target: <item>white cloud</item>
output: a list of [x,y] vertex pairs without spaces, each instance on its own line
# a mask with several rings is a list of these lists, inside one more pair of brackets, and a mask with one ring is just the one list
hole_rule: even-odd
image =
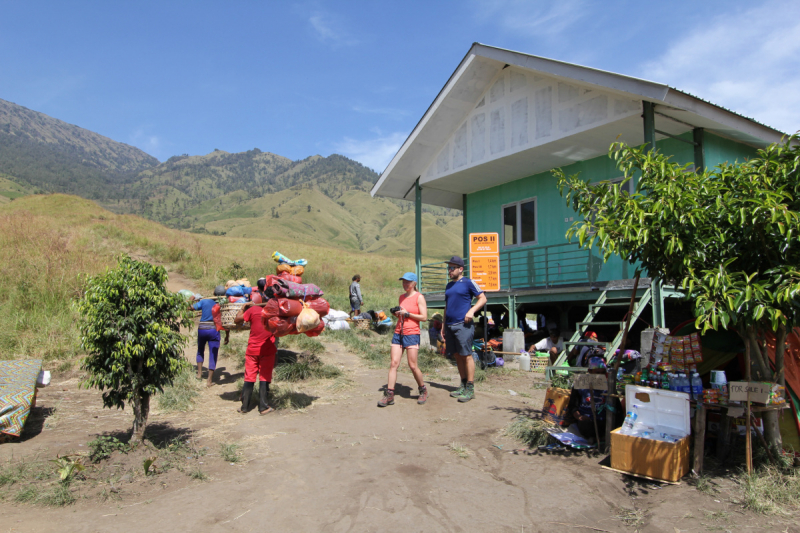
[[639,75],[680,89],[791,134],[800,128],[800,4],[795,1],[772,1],[744,11],[728,13],[709,21],[704,21],[684,35],[678,35],[662,56],[642,66]]
[[584,0],[552,0],[548,1],[514,0],[473,0],[472,4],[476,18],[482,21],[498,22],[503,30],[533,37],[552,37],[559,34],[589,12]]
[[146,132],[146,128],[140,127],[130,134],[129,139],[130,144],[139,148],[147,153],[160,159],[161,157],[160,150],[162,146],[161,140],[158,136]]
[[317,37],[321,42],[335,46],[351,46],[357,44],[358,40],[353,37],[344,27],[344,24],[340,17],[324,12],[319,11],[314,13],[310,16],[309,21]]
[[376,131],[377,137],[369,139],[359,140],[346,137],[340,142],[334,144],[334,151],[355,160],[380,173],[387,167],[393,157],[397,152],[409,134],[400,132],[383,135],[380,131]]

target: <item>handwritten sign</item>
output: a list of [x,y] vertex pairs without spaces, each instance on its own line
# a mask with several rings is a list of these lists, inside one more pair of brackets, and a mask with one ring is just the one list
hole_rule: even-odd
[[766,404],[769,400],[771,384],[759,382],[730,382],[728,385],[731,401],[748,401],[748,392],[749,390],[749,401]]
[[470,256],[470,278],[475,281],[478,286],[485,291],[497,291],[500,289],[499,268],[499,258],[496,256]]

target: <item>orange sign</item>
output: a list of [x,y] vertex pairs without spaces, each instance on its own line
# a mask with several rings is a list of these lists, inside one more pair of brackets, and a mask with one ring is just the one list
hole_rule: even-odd
[[469,238],[469,255],[484,255],[491,254],[495,255],[499,254],[499,240],[498,233],[470,233]]
[[475,281],[478,286],[485,291],[496,291],[500,290],[499,261],[499,255],[488,255],[484,256],[472,256],[469,258],[470,262],[470,278]]

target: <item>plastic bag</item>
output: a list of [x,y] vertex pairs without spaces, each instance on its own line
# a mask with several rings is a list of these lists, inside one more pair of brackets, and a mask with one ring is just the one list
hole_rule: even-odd
[[320,323],[320,317],[318,313],[309,307],[307,303],[304,303],[303,309],[297,317],[296,322],[297,332],[303,333],[318,327]]
[[291,273],[283,271],[285,272],[280,272],[278,275],[279,278],[295,283],[301,284],[303,279],[299,276],[290,274]]
[[304,267],[300,265],[291,265],[287,263],[279,263],[276,268],[276,274],[280,275],[283,271],[294,276],[302,276],[304,273]]
[[179,293],[187,302],[195,298],[194,294],[192,291],[185,289],[178,291],[178,295]]
[[225,288],[228,289],[233,286],[238,284],[237,283],[235,280],[228,280],[225,285]]
[[330,306],[327,300],[321,297],[317,297],[315,298],[306,300],[306,302],[310,308],[317,312],[321,318],[327,315],[330,310]]
[[[296,328],[296,317],[272,317],[263,322],[266,329],[270,331],[275,337],[280,337],[288,335],[295,335],[299,333]],[[262,321],[266,320],[262,315]]]
[[309,337],[315,337],[321,334],[322,332],[325,328],[325,323],[321,321],[320,320],[320,324],[317,327],[312,329],[305,332],[303,333]]
[[251,285],[248,279],[246,278],[241,278],[243,279],[236,280],[236,284],[246,287],[251,287]]
[[300,314],[303,308],[302,302],[295,300],[283,298],[272,298],[267,301],[262,310],[262,316],[267,318],[278,317],[295,317]]

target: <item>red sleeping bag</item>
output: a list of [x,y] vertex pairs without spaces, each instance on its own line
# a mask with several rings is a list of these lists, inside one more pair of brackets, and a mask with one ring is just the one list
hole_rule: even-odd
[[[299,300],[283,298],[272,298],[267,301],[262,310],[262,316],[267,318],[278,317],[293,317],[298,315],[303,307],[303,302]],[[329,313],[330,307],[329,303],[323,298],[320,297],[307,300],[308,307],[316,311],[321,318]]]
[[325,323],[322,321],[320,321],[320,324],[316,327],[312,329],[305,332],[303,333],[309,337],[315,337],[321,334],[325,327]]

